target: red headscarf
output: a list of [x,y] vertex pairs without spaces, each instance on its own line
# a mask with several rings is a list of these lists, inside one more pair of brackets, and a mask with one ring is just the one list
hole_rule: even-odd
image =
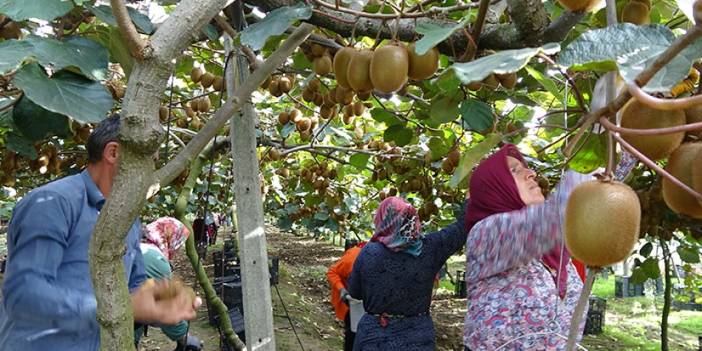
[[[469,232],[476,223],[489,216],[500,213],[520,210],[526,206],[520,197],[518,189],[507,163],[507,156],[514,157],[527,167],[527,163],[517,148],[511,144],[505,144],[502,148],[479,164],[473,173],[470,180],[470,200],[467,205],[465,219],[467,228]],[[543,263],[552,270],[561,273],[556,280],[560,296],[564,298],[567,279],[567,265],[570,258],[570,254],[565,247],[558,245],[542,257]]]
[[393,196],[385,199],[381,202],[374,218],[375,227],[375,231],[370,241],[382,243],[385,247],[394,252],[404,252],[416,256],[421,255],[422,243],[421,239],[423,236],[420,230],[420,221],[416,209],[402,198]]

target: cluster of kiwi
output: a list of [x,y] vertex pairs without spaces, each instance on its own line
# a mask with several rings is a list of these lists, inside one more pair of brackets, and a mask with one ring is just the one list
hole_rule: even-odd
[[216,91],[223,91],[225,88],[224,81],[221,76],[217,76],[209,72],[204,72],[201,68],[195,67],[191,71],[190,77],[193,83],[198,83],[205,89],[212,87]]
[[309,139],[313,130],[319,124],[319,120],[316,116],[308,117],[304,116],[300,110],[296,108],[293,108],[288,111],[279,112],[278,119],[279,124],[283,126],[289,123],[294,123],[296,130],[300,133],[300,137],[304,140]]
[[316,43],[304,43],[301,47],[303,53],[306,57],[312,64],[313,71],[320,76],[324,76],[328,74],[332,71],[332,57],[327,48],[327,47],[320,45]]
[[458,166],[460,159],[460,153],[458,149],[452,149],[443,160],[441,165],[441,169],[447,174],[453,174]]
[[7,40],[13,39],[17,39],[21,38],[22,34],[19,24],[17,22],[10,20],[4,15],[0,14],[0,24],[3,24],[0,28],[0,38]]
[[2,161],[0,161],[0,169],[4,173],[0,179],[0,183],[5,186],[14,186],[16,181],[15,175],[16,171],[20,169],[20,158],[13,150],[6,149],[3,153]]
[[74,121],[71,125],[71,127],[73,134],[73,139],[74,143],[81,145],[85,144],[89,137],[92,130],[91,126],[88,124],[82,125]]
[[269,76],[261,85],[261,89],[267,89],[272,96],[279,97],[291,91],[293,87],[294,81],[294,75],[278,75],[276,76]]
[[431,177],[427,175],[421,175],[407,179],[401,182],[398,189],[402,193],[418,193],[421,197],[425,199],[429,199],[432,195],[433,191],[433,181]]
[[621,21],[638,25],[643,25],[650,24],[650,16],[651,4],[650,0],[631,0],[623,7]]
[[493,74],[495,73],[489,75],[481,81],[476,81],[466,84],[467,88],[472,91],[477,91],[483,88],[490,90],[496,90],[500,85],[507,89],[512,89],[516,86],[517,80],[517,72],[512,73],[500,74]]
[[301,179],[306,181],[311,184],[317,190],[323,190],[327,189],[331,181],[337,177],[337,171],[335,168],[331,167],[325,162],[320,162],[320,163],[311,165],[311,166],[304,168],[300,171],[300,175]]
[[61,173],[61,168],[64,163],[58,152],[58,149],[51,143],[46,144],[38,150],[38,158],[29,162],[30,169],[37,171],[41,174],[49,173],[50,174],[57,175]]

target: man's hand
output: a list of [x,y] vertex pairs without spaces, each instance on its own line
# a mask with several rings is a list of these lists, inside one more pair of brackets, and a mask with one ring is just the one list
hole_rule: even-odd
[[349,304],[349,300],[351,297],[347,290],[345,288],[341,288],[339,291],[340,299],[345,303],[348,305]]
[[176,294],[170,298],[166,299],[158,298],[164,295],[164,291],[172,291],[172,281],[166,280],[157,281],[150,279],[131,294],[131,299],[134,317],[134,321],[146,323],[155,322],[168,325],[175,324],[183,320],[190,320],[195,318],[195,309],[200,306],[202,302],[200,298],[195,296],[191,289],[178,289]]

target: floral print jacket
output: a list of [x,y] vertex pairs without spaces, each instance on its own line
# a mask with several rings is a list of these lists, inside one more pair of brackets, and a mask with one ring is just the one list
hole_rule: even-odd
[[[484,350],[565,350],[570,321],[583,285],[572,263],[568,264],[568,277],[566,295],[562,300],[557,293],[554,277],[559,272],[552,272],[541,261],[540,257],[555,245],[562,245],[562,225],[567,199],[574,187],[584,181],[591,180],[592,176],[567,171],[554,194],[543,204],[528,206],[520,210],[492,215],[478,222],[469,233],[466,244],[466,275],[468,304],[464,330],[464,345],[473,351]],[[579,329],[584,329],[584,315]]]

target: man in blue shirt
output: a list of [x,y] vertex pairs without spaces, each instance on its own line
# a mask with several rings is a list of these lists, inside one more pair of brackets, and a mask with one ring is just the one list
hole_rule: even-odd
[[[119,147],[117,140],[119,125],[119,115],[113,115],[98,125],[87,141],[88,165],[84,172],[49,183],[30,192],[15,207],[8,231],[8,256],[3,288],[3,302],[0,308],[0,350],[44,351],[51,350],[99,350],[99,328],[96,318],[96,302],[90,276],[88,252],[90,239],[100,211],[110,193],[118,165]],[[140,248],[140,225],[137,219],[128,233],[123,261],[136,321],[172,324],[195,317],[193,302],[181,296],[171,301],[156,301],[157,285],[150,284],[140,287],[145,280],[144,264]]]

